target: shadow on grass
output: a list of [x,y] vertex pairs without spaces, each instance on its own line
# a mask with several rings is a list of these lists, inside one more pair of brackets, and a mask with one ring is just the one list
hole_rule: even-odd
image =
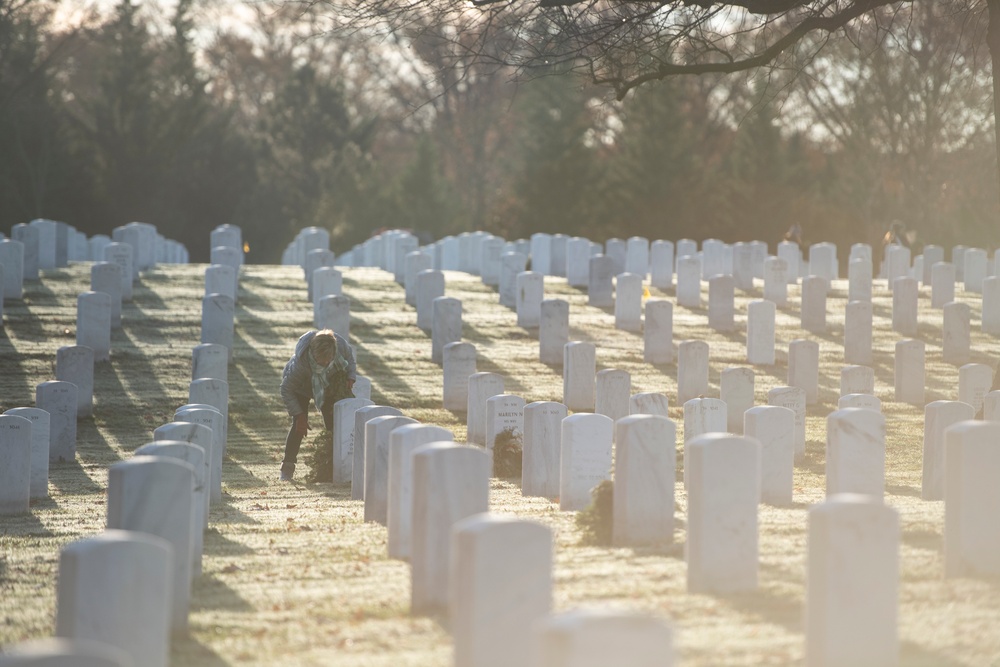
[[103,495],[105,490],[102,486],[93,481],[77,460],[65,462],[49,463],[49,483],[58,489],[60,494],[69,496],[92,495],[96,494],[101,496],[102,500],[99,504],[104,505]]
[[943,536],[940,532],[929,530],[904,530],[902,533],[902,540],[907,546],[940,554],[943,550],[944,542]]
[[243,612],[255,612],[254,607],[235,591],[223,580],[219,578],[214,574],[204,574],[194,582],[191,608],[193,612],[201,610],[223,610]]
[[88,463],[110,464],[122,460],[118,453],[108,442],[101,431],[92,419],[77,421],[77,456]]
[[[228,494],[224,493],[222,503],[212,505],[210,513],[210,525],[239,524],[257,524],[260,523],[233,504],[234,497]],[[213,532],[219,532],[214,528],[210,528],[205,541],[207,547],[208,543],[208,534]]]
[[[54,533],[41,522],[36,512],[48,509],[55,509],[59,506],[50,499],[45,499],[46,503],[40,500],[32,501],[29,512],[13,515],[6,515],[0,516],[0,535],[6,536],[29,537],[39,538],[44,537],[55,537]],[[0,581],[4,581],[4,559],[0,557]]]
[[942,653],[925,648],[911,641],[902,641],[900,647],[900,664],[904,664],[910,667],[958,667],[967,663],[955,660]]
[[[255,553],[255,550],[241,543],[230,539],[221,533],[217,527],[210,527],[204,534],[204,553],[209,555],[220,556],[230,556],[243,555]],[[250,517],[243,515],[246,519],[241,523],[255,523]]]

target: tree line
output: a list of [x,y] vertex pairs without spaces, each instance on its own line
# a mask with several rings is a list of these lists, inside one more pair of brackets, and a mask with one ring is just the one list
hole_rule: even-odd
[[225,27],[207,1],[180,0],[163,16],[129,0],[119,0],[112,13],[61,18],[51,0],[10,0],[0,13],[0,229],[40,217],[63,220],[92,235],[135,220],[153,223],[165,234],[188,245],[194,262],[208,260],[208,232],[220,223],[239,224],[250,247],[249,262],[275,262],[299,228],[315,225],[329,229],[335,250],[344,251],[382,227],[408,227],[430,238],[481,228],[511,239],[542,231],[606,239],[611,237],[761,239],[775,244],[792,223],[802,224],[806,241],[877,242],[893,219],[902,221],[925,242],[991,247],[998,243],[998,202],[989,64],[977,51],[983,35],[935,14],[945,3],[917,3],[894,12],[895,31],[877,22],[858,21],[782,68],[649,81],[616,100],[613,92],[566,74],[575,67],[555,59],[525,77],[481,54],[503,50],[510,35],[461,14],[446,22],[415,18],[400,30],[335,32],[319,8],[310,5],[248,3],[241,27]]

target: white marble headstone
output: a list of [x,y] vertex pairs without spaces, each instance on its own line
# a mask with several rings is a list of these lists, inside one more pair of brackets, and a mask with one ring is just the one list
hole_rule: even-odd
[[77,418],[90,417],[93,413],[94,375],[94,352],[91,348],[81,345],[59,347],[56,354],[56,379],[74,384],[77,388]]
[[459,299],[441,296],[434,299],[432,307],[432,361],[436,363],[443,363],[443,352],[446,345],[460,341],[462,337],[462,303]]
[[672,543],[674,522],[674,498],[676,455],[676,424],[666,417],[651,415],[635,415],[620,419],[616,425],[615,465],[613,497],[612,541],[617,546],[661,545]]
[[966,421],[956,423],[945,430],[945,509],[944,544],[945,577],[997,577],[1000,573],[1000,522],[996,521],[1000,513],[1000,489],[996,482],[1000,475],[1000,422],[986,421]]
[[663,364],[670,363],[674,360],[673,345],[673,303],[665,299],[649,299],[645,305],[644,347],[643,358],[645,362],[653,364]]
[[613,427],[613,421],[604,415],[594,414],[577,414],[564,418],[561,425],[560,481],[560,509],[564,511],[582,510],[590,504],[592,490],[602,481],[611,478]]
[[389,435],[389,451],[388,468],[389,480],[387,494],[388,503],[386,516],[388,557],[397,559],[409,560],[412,548],[413,488],[413,466],[412,454],[419,447],[434,442],[452,442],[454,437],[451,431],[437,426],[417,423],[410,423],[394,428]]
[[754,365],[775,365],[775,329],[776,307],[774,302],[767,300],[753,300],[748,305],[746,354],[747,362]]
[[563,402],[569,410],[576,412],[593,410],[595,405],[596,361],[596,348],[593,343],[581,341],[571,341],[564,346],[563,377]]
[[397,428],[411,424],[417,424],[417,420],[401,416],[385,415],[370,419],[365,424],[365,451],[364,508],[364,522],[375,522],[386,526],[388,507],[389,471],[389,443],[391,433]]
[[77,419],[78,400],[77,395],[78,389],[74,384],[63,381],[49,381],[36,385],[35,407],[50,413],[50,432],[49,463],[73,462],[76,457]]
[[704,395],[708,392],[709,370],[709,344],[701,340],[687,340],[681,342],[678,347],[677,370],[678,402],[682,404],[693,398]]
[[885,482],[886,434],[885,418],[881,412],[857,408],[848,408],[832,412],[827,418],[826,491],[828,497],[840,493],[856,493],[865,494],[881,500],[884,496]]
[[792,504],[795,449],[795,413],[791,409],[772,405],[753,407],[744,413],[744,434],[761,442],[761,502],[778,506],[787,506]]
[[568,413],[567,407],[559,402],[532,402],[523,407],[524,429],[522,447],[522,495],[527,496],[536,496],[554,498],[559,495],[561,438],[562,420],[566,418]]

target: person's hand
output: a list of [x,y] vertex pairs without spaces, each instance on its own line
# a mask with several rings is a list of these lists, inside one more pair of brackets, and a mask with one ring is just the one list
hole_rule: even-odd
[[305,437],[309,428],[307,415],[304,412],[303,414],[295,415],[293,419],[293,427],[295,435],[301,437]]

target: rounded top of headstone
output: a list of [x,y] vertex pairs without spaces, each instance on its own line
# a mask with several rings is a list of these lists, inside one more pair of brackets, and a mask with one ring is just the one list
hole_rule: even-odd
[[402,425],[392,431],[391,438],[404,437],[409,434],[418,433],[436,436],[431,442],[449,442],[454,436],[450,430],[438,426],[416,422]]
[[5,653],[0,656],[0,667],[31,667],[36,665],[40,667],[133,667],[136,665],[129,654],[117,647],[93,640],[58,638],[54,637],[34,640],[13,645],[5,649]]
[[616,422],[616,426],[620,428],[636,424],[647,423],[654,423],[658,422],[665,425],[674,423],[669,418],[661,415],[643,414],[635,414],[619,418]]
[[565,424],[587,423],[595,427],[604,426],[610,429],[614,423],[612,419],[606,415],[593,413],[577,413],[567,417],[562,421]]
[[851,508],[868,512],[873,511],[884,512],[888,514],[896,515],[897,511],[884,503],[882,499],[874,496],[856,493],[837,493],[829,496],[823,501],[809,507],[809,514],[824,514],[832,512],[842,512]]

